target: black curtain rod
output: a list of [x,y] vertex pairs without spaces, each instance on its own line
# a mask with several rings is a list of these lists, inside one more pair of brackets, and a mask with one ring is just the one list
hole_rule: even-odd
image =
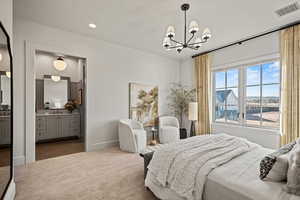
[[256,38],[260,37],[276,32],[293,26],[298,25],[300,24],[300,20],[299,20],[292,23],[282,26],[279,27],[263,33],[258,35],[252,36],[248,38],[231,43],[224,46],[223,46],[213,49],[200,53],[193,55],[192,58],[198,57],[198,56],[202,55],[216,51],[232,46],[236,45],[240,45],[245,42]]

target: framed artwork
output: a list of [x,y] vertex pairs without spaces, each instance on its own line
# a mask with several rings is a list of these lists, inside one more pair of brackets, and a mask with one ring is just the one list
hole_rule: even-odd
[[130,99],[129,100],[130,105],[129,106],[129,118],[132,119],[139,121],[143,123],[144,127],[148,127],[156,125],[155,124],[155,120],[157,119],[158,115],[158,87],[156,86],[137,83],[130,83],[129,86]]

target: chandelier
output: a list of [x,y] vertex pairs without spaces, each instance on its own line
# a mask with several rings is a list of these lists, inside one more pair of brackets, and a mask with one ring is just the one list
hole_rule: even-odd
[[189,9],[190,5],[188,4],[185,4],[181,5],[181,10],[184,11],[184,37],[183,42],[182,42],[175,40],[175,27],[173,26],[168,26],[166,34],[166,36],[163,40],[163,47],[167,50],[176,49],[179,54],[184,48],[188,48],[194,50],[198,50],[202,45],[202,44],[207,42],[211,37],[211,33],[209,29],[205,28],[203,32],[201,37],[197,36],[195,36],[199,29],[198,23],[195,21],[191,21],[189,25],[188,33],[190,34],[190,38],[187,38],[187,34],[186,11]]

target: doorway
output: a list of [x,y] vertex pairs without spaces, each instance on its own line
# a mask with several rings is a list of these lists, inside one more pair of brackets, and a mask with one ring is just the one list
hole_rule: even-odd
[[[72,55],[69,53],[60,53],[56,48],[46,48],[26,42],[26,56],[27,60],[26,65],[26,118],[25,163],[36,161],[86,151],[86,72],[86,58]],[[33,93],[33,98],[29,95]]]

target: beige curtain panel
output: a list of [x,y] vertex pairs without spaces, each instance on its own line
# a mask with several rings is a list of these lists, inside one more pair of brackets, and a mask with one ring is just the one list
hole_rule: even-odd
[[198,121],[196,131],[197,135],[200,135],[207,134],[211,133],[211,119],[210,98],[210,88],[211,90],[210,82],[211,84],[210,77],[211,77],[210,70],[211,66],[210,65],[210,56],[207,54],[203,55],[202,55],[195,58],[195,65],[196,83],[197,91],[198,113]]
[[298,25],[281,31],[280,36],[281,45],[280,48],[282,72],[282,78],[281,101],[281,139],[281,145],[289,143],[297,139],[300,135],[300,41],[299,43],[300,35],[300,25]]

